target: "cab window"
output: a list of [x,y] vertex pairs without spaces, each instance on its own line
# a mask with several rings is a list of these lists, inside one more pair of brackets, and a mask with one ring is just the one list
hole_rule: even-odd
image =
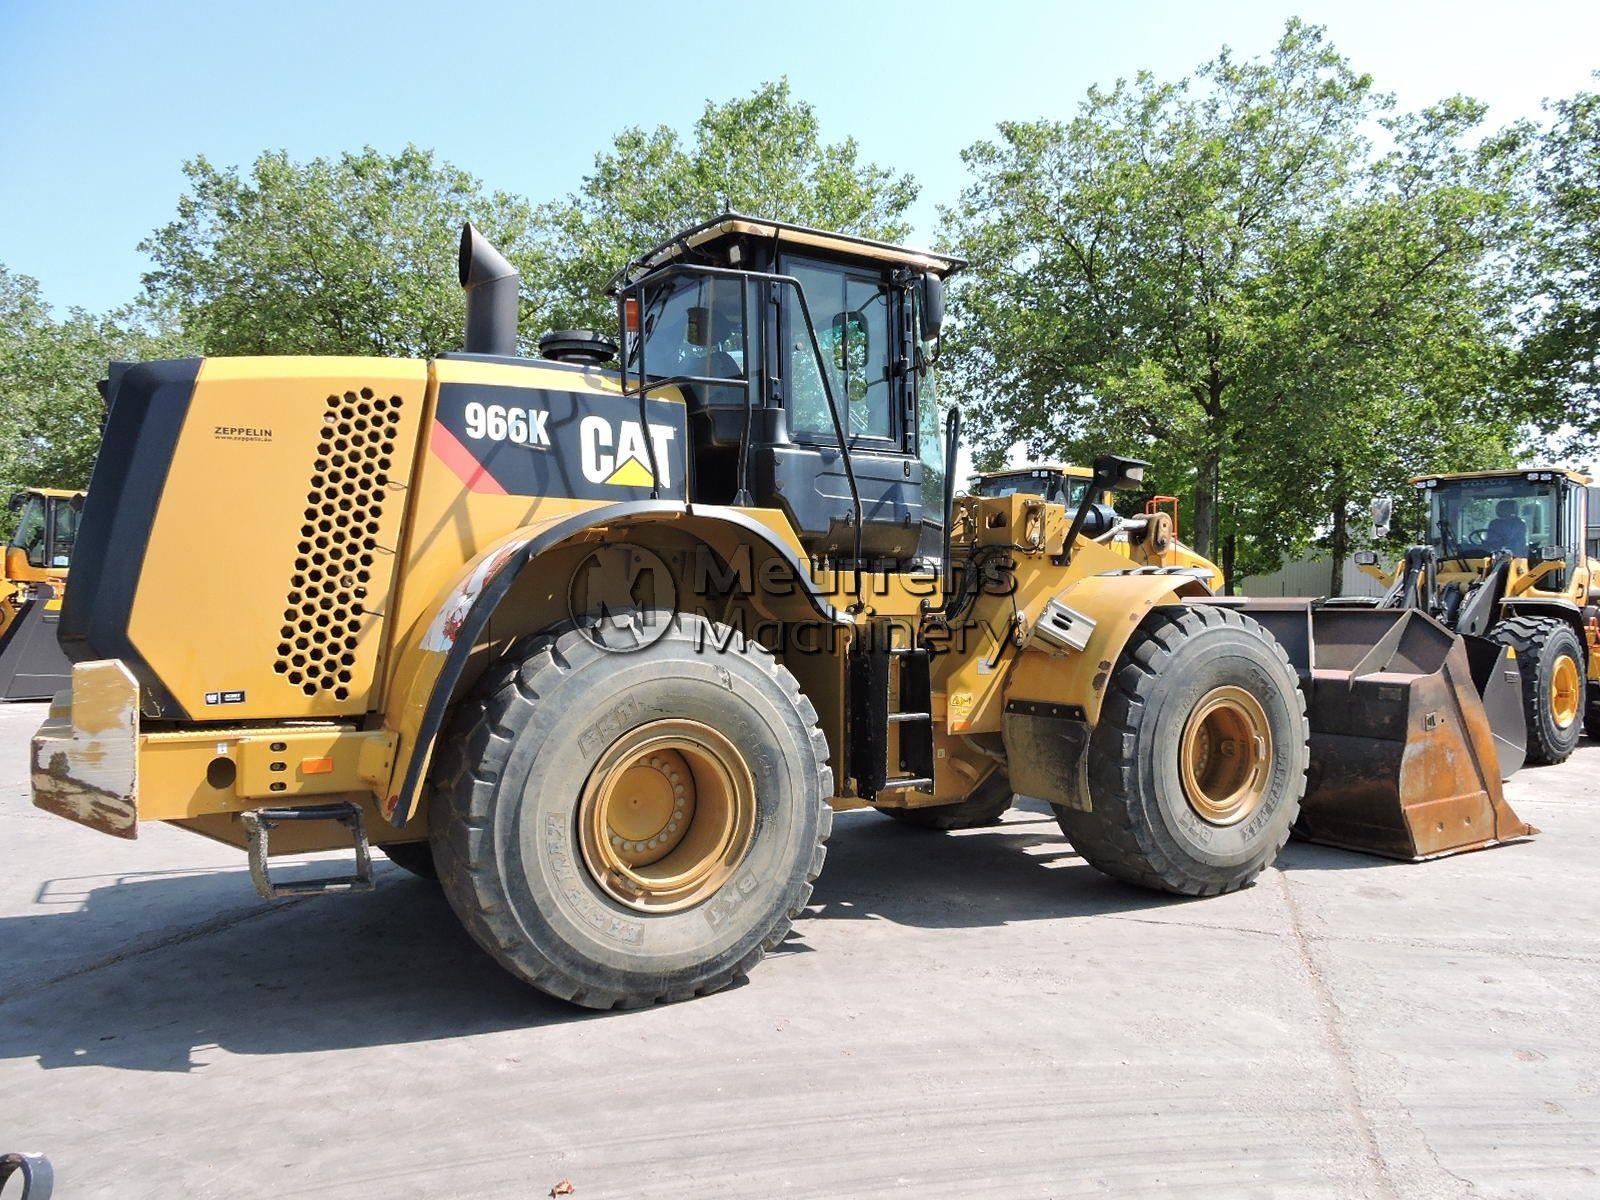
[[1429,489],[1429,540],[1445,556],[1485,557],[1497,551],[1507,551],[1515,557],[1526,557],[1534,547],[1558,544],[1558,506],[1555,485],[1502,476],[1448,481]]
[[[893,436],[892,324],[889,312],[890,291],[879,280],[824,263],[791,259],[782,268],[802,284],[830,385],[840,408],[844,426],[851,439],[869,438],[888,439]],[[790,291],[785,294],[785,335],[789,361],[790,429],[799,434],[833,441],[834,431],[827,396],[801,312]]]
[[[641,337],[635,344],[630,365],[637,370],[641,345],[643,349],[645,367],[652,381],[684,376],[741,381],[745,369],[741,281],[732,278],[685,274],[646,290],[640,314]],[[707,403],[744,403],[743,383],[728,385],[700,385],[709,394],[700,398]]]
[[73,501],[62,499],[55,504],[53,515],[53,528],[50,540],[50,550],[51,566],[57,568],[70,568],[80,511]]
[[46,566],[46,524],[44,498],[35,494],[29,498],[21,512],[16,530],[10,543],[10,547],[25,550],[29,565],[42,568]]

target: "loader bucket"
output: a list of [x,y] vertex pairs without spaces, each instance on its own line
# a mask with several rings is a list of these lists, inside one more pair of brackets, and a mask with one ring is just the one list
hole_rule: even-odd
[[1307,791],[1294,833],[1302,839],[1404,860],[1420,860],[1488,846],[1537,832],[1514,814],[1504,797],[1500,781],[1521,765],[1526,738],[1517,665],[1506,649],[1483,639],[1459,637],[1421,611],[1326,607],[1311,610],[1310,678],[1306,688],[1311,732]]
[[23,605],[15,619],[0,637],[0,701],[51,699],[56,693],[71,688],[71,666],[57,640],[60,602],[48,585],[42,585],[37,594]]

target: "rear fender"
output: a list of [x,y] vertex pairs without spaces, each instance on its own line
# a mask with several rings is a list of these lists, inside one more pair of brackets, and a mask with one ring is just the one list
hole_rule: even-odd
[[754,546],[759,553],[785,561],[795,594],[771,601],[790,615],[806,614],[829,623],[848,623],[814,584],[798,546],[738,509],[687,505],[674,501],[637,501],[599,506],[576,513],[551,516],[513,531],[474,556],[400,641],[385,725],[400,736],[394,776],[379,807],[386,819],[402,828],[415,812],[435,741],[460,688],[471,654],[482,641],[490,619],[527,568],[553,552],[579,544],[623,541],[628,528],[665,522],[694,537],[722,558],[731,558],[741,547]]

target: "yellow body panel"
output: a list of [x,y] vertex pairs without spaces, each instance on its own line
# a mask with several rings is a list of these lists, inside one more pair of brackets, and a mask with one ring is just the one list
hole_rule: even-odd
[[359,358],[209,358],[202,366],[146,552],[141,581],[169,581],[168,586],[140,586],[129,622],[130,639],[157,668],[179,703],[197,720],[281,719],[363,714],[380,701],[387,609],[427,376],[424,362]]

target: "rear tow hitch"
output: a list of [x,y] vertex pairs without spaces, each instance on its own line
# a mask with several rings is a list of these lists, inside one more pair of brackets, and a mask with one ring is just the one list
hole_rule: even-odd
[[[373,887],[372,860],[361,811],[358,806],[347,802],[290,808],[263,809],[241,813],[241,819],[248,831],[250,872],[257,892],[266,899],[339,892],[371,891]],[[305,821],[336,821],[351,830],[356,858],[356,869],[354,875],[318,878],[284,883],[273,883],[268,872],[269,832],[280,824]]]

